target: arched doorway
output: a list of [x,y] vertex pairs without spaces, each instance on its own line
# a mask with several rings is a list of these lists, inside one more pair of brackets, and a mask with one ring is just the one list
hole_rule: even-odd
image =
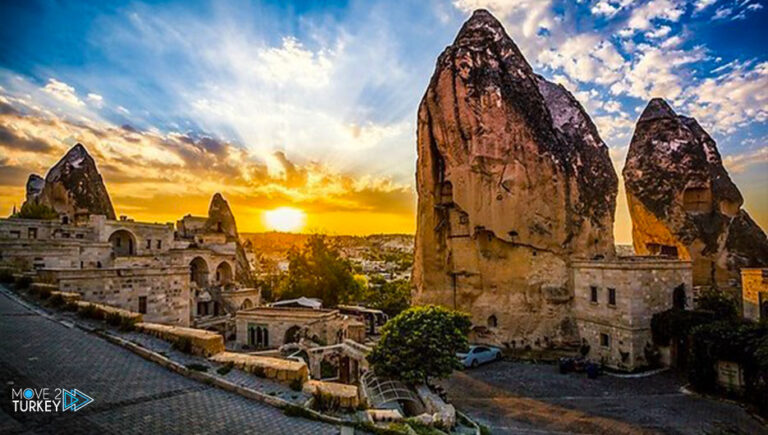
[[492,315],[488,317],[487,322],[487,327],[490,328],[496,328],[498,325],[498,321],[496,316],[494,315]]
[[209,271],[208,266],[205,260],[201,257],[195,257],[190,263],[190,282],[196,283],[199,288],[204,288],[208,286],[208,277]]
[[241,307],[241,309],[245,310],[249,309],[253,307],[253,303],[250,299],[246,299],[242,302]]
[[673,308],[678,309],[685,309],[686,305],[685,285],[681,284],[673,290]]
[[112,246],[112,251],[115,256],[128,256],[135,255],[135,250],[136,240],[132,233],[126,230],[118,230],[110,235],[109,240]]
[[301,327],[297,325],[294,325],[287,330],[285,334],[283,344],[294,343],[298,342],[300,337],[299,336],[300,331]]
[[216,272],[216,282],[220,285],[226,285],[232,283],[232,269],[230,265],[225,261],[217,265]]

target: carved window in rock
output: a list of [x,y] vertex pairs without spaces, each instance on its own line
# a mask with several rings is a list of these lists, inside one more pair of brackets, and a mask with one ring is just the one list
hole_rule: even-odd
[[600,337],[600,345],[603,347],[610,347],[611,343],[610,344],[611,340],[610,335],[601,332]]
[[616,304],[616,289],[614,288],[608,288],[608,305],[611,306],[615,306]]
[[683,205],[686,212],[699,213],[709,213],[712,209],[712,197],[710,189],[706,187],[689,187],[684,190],[683,195]]
[[498,320],[496,316],[494,315],[492,315],[488,317],[487,322],[487,327],[490,328],[497,328],[498,326]]
[[203,288],[208,286],[208,267],[206,261],[201,257],[195,257],[190,263],[190,281],[195,283],[199,288]]
[[594,303],[598,303],[598,288],[595,286],[590,286],[590,302]]

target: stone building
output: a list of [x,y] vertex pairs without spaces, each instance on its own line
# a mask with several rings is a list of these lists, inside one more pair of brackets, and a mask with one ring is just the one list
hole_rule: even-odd
[[259,307],[250,309],[238,311],[235,318],[238,344],[252,348],[263,349],[277,348],[285,344],[298,342],[302,337],[323,345],[328,345],[342,343],[346,338],[361,343],[365,340],[365,324],[352,317],[340,314],[338,310],[324,309],[266,307]]
[[[59,215],[59,219],[33,219],[14,217],[0,220],[0,267],[37,273],[40,278],[57,284],[61,290],[79,292],[84,300],[99,302],[142,313],[148,321],[187,326],[191,325],[220,330],[234,329],[232,316],[237,309],[257,306],[260,302],[259,290],[243,287],[238,277],[249,277],[250,271],[247,262],[243,265],[233,214],[224,198],[218,193],[213,196],[208,217],[185,216],[175,224],[138,222],[123,216],[116,220],[109,197],[93,160],[82,145],[77,144],[50,171],[45,180],[33,175],[28,183],[27,204],[46,207]],[[73,191],[68,191],[66,186],[75,186]]]
[[756,321],[759,321],[768,319],[768,268],[750,268],[748,269],[741,269],[742,295],[742,306],[744,318]]
[[692,262],[660,257],[619,257],[611,260],[573,261],[571,269],[574,292],[573,313],[582,343],[589,347],[588,358],[602,362],[612,368],[630,370],[647,365],[646,352],[652,348],[651,319],[654,314],[676,306],[680,308],[692,307]]

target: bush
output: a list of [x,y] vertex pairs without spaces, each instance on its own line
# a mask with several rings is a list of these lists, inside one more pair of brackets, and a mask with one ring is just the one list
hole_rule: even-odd
[[187,364],[186,367],[191,370],[196,371],[203,372],[207,372],[207,371],[209,367],[201,364],[193,363],[191,364]]
[[735,320],[739,318],[739,310],[735,300],[725,293],[716,289],[711,288],[702,292],[699,296],[697,302],[698,306],[698,310],[703,311],[712,312],[715,320]]
[[266,373],[263,367],[259,366],[256,366],[252,369],[252,373],[256,376],[261,378],[265,378],[266,377]]
[[105,315],[105,320],[108,325],[116,327],[120,325],[122,318],[122,316],[118,313],[114,312],[110,312]]
[[653,340],[656,345],[663,346],[667,346],[671,344],[672,339],[686,339],[694,327],[713,321],[713,317],[712,313],[707,312],[683,310],[674,308],[669,310],[654,314],[651,320],[651,327]]
[[17,289],[22,289],[24,290],[29,288],[33,281],[31,277],[26,276],[22,276],[15,279],[14,287]]
[[9,284],[14,282],[13,272],[7,269],[3,269],[5,270],[0,270],[0,283],[2,283]]
[[126,332],[135,330],[135,326],[138,322],[138,318],[126,317],[121,317],[120,323],[119,325],[119,329]]
[[192,353],[192,342],[189,338],[185,337],[180,337],[173,342],[172,347],[177,350],[181,352],[189,354]]
[[48,301],[49,305],[55,308],[58,308],[63,306],[66,304],[66,300],[64,298],[61,294],[57,294],[52,296],[51,296]]
[[33,203],[24,203],[20,210],[11,216],[11,218],[34,219],[51,220],[58,219],[59,215],[56,211],[46,205]]
[[291,381],[289,385],[290,388],[295,391],[302,391],[303,384],[303,380],[300,378],[296,378]]
[[233,362],[229,362],[223,366],[217,369],[217,373],[220,375],[224,376],[228,374],[233,368],[234,367],[234,363]]
[[336,412],[340,410],[341,406],[341,402],[340,398],[332,395],[333,394],[317,391],[313,395],[314,400],[313,405],[314,409],[323,412]]
[[65,311],[69,311],[74,312],[78,311],[79,307],[77,303],[70,301],[64,304],[63,308]]
[[88,304],[79,307],[78,311],[78,315],[82,317],[87,319],[100,320],[104,320],[104,314],[93,305]]
[[42,300],[46,300],[51,297],[51,291],[49,288],[45,287],[37,287],[36,292],[37,297]]

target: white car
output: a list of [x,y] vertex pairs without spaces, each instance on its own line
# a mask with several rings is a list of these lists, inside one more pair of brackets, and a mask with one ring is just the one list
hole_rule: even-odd
[[457,353],[457,357],[465,367],[476,367],[482,364],[493,361],[501,360],[502,356],[502,353],[500,349],[494,347],[479,345],[471,345],[467,353]]

